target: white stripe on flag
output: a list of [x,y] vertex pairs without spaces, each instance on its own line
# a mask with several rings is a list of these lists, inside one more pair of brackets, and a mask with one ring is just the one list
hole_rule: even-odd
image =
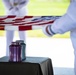
[[38,29],[42,29],[42,26],[32,26],[32,30]]
[[5,30],[9,30],[18,31],[18,29],[19,31],[18,26],[5,26]]

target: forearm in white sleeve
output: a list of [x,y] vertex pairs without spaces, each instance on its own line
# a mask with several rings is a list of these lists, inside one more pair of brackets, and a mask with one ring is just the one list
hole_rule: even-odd
[[5,8],[9,10],[10,8],[11,10],[12,6],[9,1],[10,0],[2,0],[2,1],[4,4]]
[[52,31],[54,31],[56,33],[60,33],[60,34],[64,33],[68,31],[70,31],[76,28],[76,2],[72,2],[69,7],[66,14],[62,16],[62,17],[58,19],[53,23],[51,27]]
[[18,7],[16,8],[20,9],[28,4],[29,0],[24,0],[16,6]]
[[65,15],[60,18],[61,19],[58,19],[52,24],[51,29],[53,31],[57,34],[57,33],[62,34],[68,31],[70,31],[74,29],[75,27],[76,29],[76,22],[67,14],[65,14]]
[[69,7],[65,15],[64,15],[58,19],[56,20],[55,21],[52,25],[48,26],[45,26],[43,29],[44,34],[46,34],[48,36],[52,36],[56,34],[62,34],[68,31],[70,31],[76,28],[76,2],[72,2]]

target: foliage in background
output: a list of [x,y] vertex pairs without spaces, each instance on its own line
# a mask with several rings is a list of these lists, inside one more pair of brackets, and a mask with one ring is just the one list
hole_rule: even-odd
[[[28,15],[31,16],[61,16],[65,13],[67,9],[69,4],[69,0],[30,0],[29,4],[28,5],[28,11],[29,11]],[[27,31],[29,37],[47,37],[47,36],[43,34],[43,33],[41,29],[39,30],[33,30]],[[0,16],[4,15],[5,14],[5,10],[3,4],[2,5],[2,0],[0,0]],[[66,33],[61,35],[58,34],[52,37],[61,38],[68,38],[69,36],[69,32]],[[0,36],[5,36],[5,31],[0,31]],[[16,35],[18,35],[17,33]]]

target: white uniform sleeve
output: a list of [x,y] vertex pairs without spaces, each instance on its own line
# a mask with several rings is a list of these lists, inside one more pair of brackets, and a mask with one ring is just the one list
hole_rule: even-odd
[[54,31],[56,33],[60,33],[60,34],[64,33],[68,31],[70,31],[76,28],[76,2],[72,2],[69,7],[66,14],[62,16],[62,17],[58,19],[53,23],[51,27],[52,31]]
[[29,1],[30,0],[21,0],[23,1],[19,3],[17,7],[19,9],[27,5]]
[[9,9],[13,6],[11,5],[9,0],[2,0],[2,1],[4,4],[5,8],[9,10]]
[[50,36],[54,36],[52,35],[59,33],[57,34],[62,34],[68,31],[70,31],[76,28],[76,2],[72,2],[69,7],[65,15],[64,15],[55,21],[52,25],[44,27],[43,29],[43,33],[46,35]]

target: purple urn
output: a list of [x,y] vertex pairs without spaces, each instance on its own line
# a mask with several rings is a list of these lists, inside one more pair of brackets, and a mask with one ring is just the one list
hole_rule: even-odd
[[9,47],[9,61],[12,62],[20,62],[21,60],[21,45],[19,43],[13,42],[12,43]]

